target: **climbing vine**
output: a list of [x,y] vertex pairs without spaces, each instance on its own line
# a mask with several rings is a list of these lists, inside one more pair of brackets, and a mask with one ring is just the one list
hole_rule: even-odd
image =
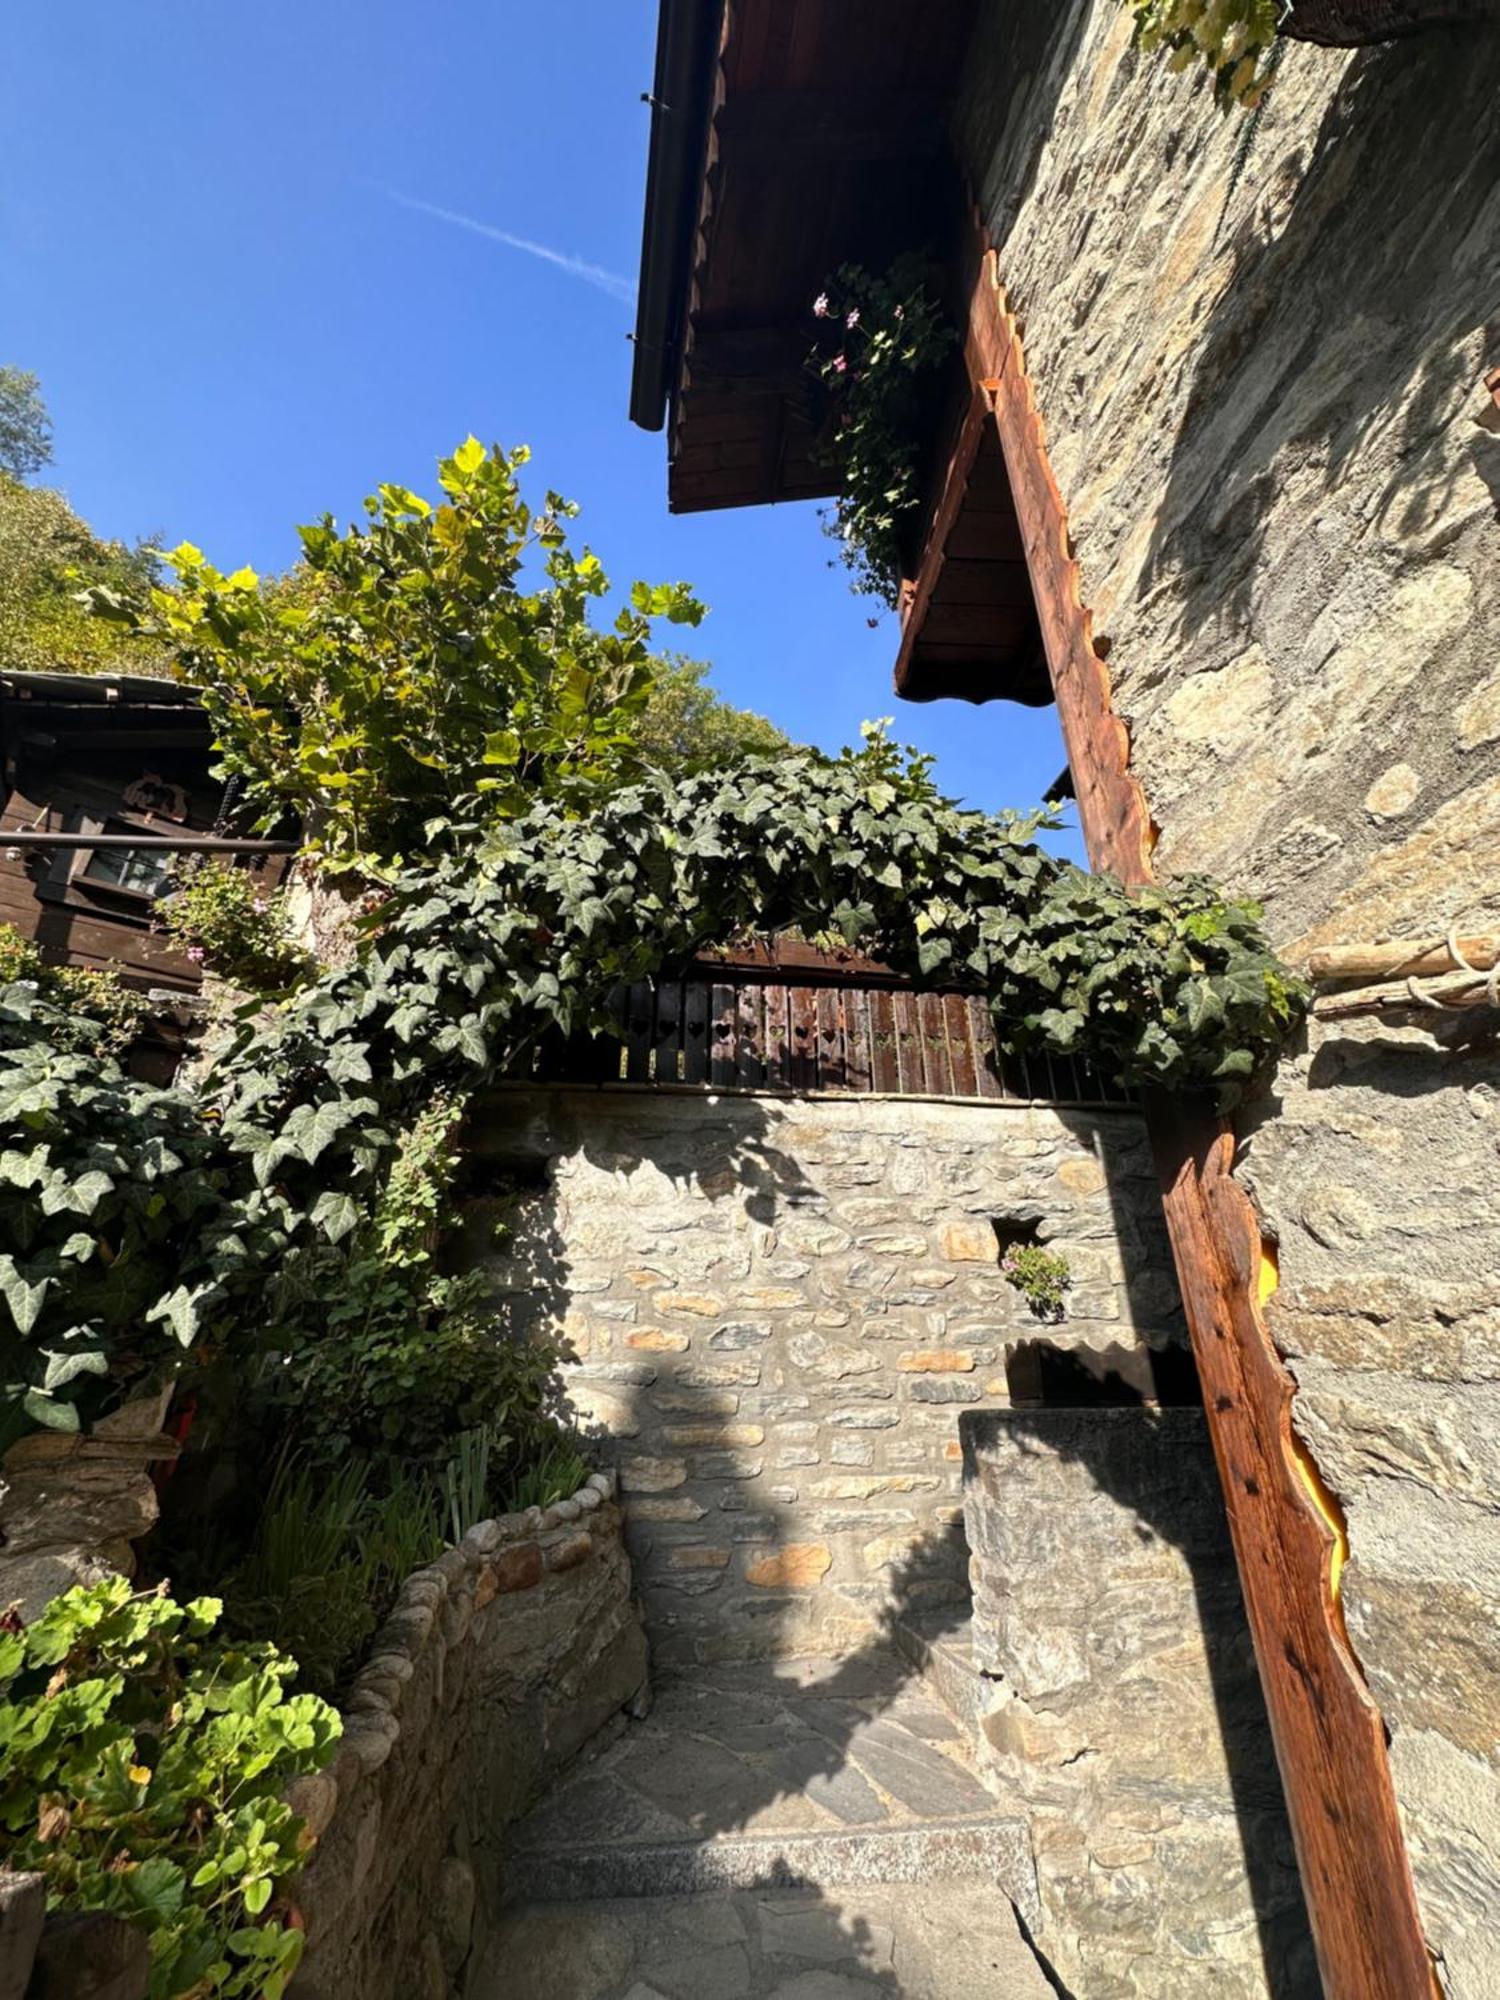
[[1201,63],[1213,73],[1215,97],[1223,107],[1237,103],[1250,110],[1259,103],[1272,76],[1279,51],[1278,35],[1286,8],[1283,0],[1130,0],[1135,15],[1137,40],[1142,49],[1162,48],[1170,52],[1170,68],[1180,72]]
[[812,752],[623,788],[582,818],[552,797],[511,823],[476,830],[433,868],[398,878],[362,956],[239,1027],[202,1096],[149,1090],[100,1065],[96,1102],[51,1046],[46,1013],[23,988],[1,997],[0,1190],[16,1252],[3,1259],[10,1379],[34,1420],[72,1423],[94,1377],[167,1370],[178,1348],[234,1328],[238,1312],[294,1341],[299,1297],[320,1314],[377,1203],[409,1120],[440,1090],[462,1100],[552,1032],[605,1031],[611,990],[739,933],[829,930],[926,984],[970,989],[989,1001],[1004,1048],[1076,1052],[1123,1081],[1235,1095],[1301,1016],[1303,991],[1270,953],[1254,906],[1225,900],[1202,881],[1136,891],[1047,855],[1033,841],[1038,821],[966,811],[939,796],[921,759],[909,761],[874,728],[864,748],[832,760]]

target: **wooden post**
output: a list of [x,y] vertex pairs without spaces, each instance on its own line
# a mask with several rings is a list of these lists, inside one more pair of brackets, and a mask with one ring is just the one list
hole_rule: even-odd
[[[1264,1253],[1253,1210],[1232,1174],[1234,1136],[1209,1106],[1154,1095],[1146,1107],[1166,1215],[1327,2000],[1431,2000],[1436,1988],[1404,1845],[1380,1716],[1348,1647],[1331,1584],[1334,1532],[1321,1514],[1291,1430],[1293,1384],[1269,1337],[1258,1296]],[[1015,500],[1086,841],[1093,863],[1136,885],[1151,881],[1152,830],[1140,786],[1130,771],[1128,731],[1113,711],[1106,667],[1095,649],[1061,497],[1053,478],[1014,320],[999,286],[993,252],[981,250],[966,339],[970,376],[988,392]]]

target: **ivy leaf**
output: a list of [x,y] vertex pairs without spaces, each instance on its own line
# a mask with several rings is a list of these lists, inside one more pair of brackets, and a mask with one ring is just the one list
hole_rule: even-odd
[[321,1230],[330,1242],[339,1242],[359,1225],[363,1211],[350,1194],[334,1191],[325,1191],[318,1199],[311,1212],[311,1222]]

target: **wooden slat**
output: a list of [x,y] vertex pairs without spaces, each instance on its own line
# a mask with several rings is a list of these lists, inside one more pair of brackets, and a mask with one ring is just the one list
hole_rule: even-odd
[[681,1081],[679,1064],[682,1041],[681,1021],[684,996],[682,982],[669,980],[658,982],[653,1040],[653,1074],[656,1082],[672,1084]]
[[894,1094],[900,1091],[900,1072],[896,1039],[895,996],[889,990],[871,992],[868,998],[868,1014],[870,1025],[872,1086],[875,1091],[884,1094]]
[[816,994],[818,1087],[824,1090],[844,1090],[847,1074],[844,1048],[842,991],[833,987],[825,987]]
[[872,996],[864,988],[850,987],[842,993],[845,1023],[846,1087],[853,1092],[868,1093],[872,1088],[872,1070],[869,1009]]
[[958,993],[942,997],[951,1067],[953,1094],[964,1097],[978,1095],[976,1056],[972,1043],[970,1014],[966,998]]
[[763,989],[758,983],[738,984],[735,991],[735,1083],[742,1088],[759,1088],[765,1079],[762,1052],[764,1038],[761,1002]]
[[769,982],[762,989],[763,1006],[764,1074],[767,1087],[787,1089],[792,1088],[792,1074],[788,1009],[788,988],[781,983]]
[[630,986],[626,1000],[625,1024],[626,1028],[626,1080],[632,1083],[645,1083],[651,1080],[651,1056],[655,1011],[655,994],[651,982],[637,982]]
[[947,1040],[946,1024],[942,996],[925,992],[918,995],[918,1020],[926,1081],[925,1092],[930,1095],[948,1095],[954,1093]]
[[682,1081],[687,1084],[702,1085],[708,1081],[710,1062],[709,1023],[711,989],[704,981],[694,980],[686,983],[684,990],[682,1041],[683,1052]]
[[893,1027],[898,1074],[896,1089],[907,1094],[920,1095],[926,1091],[926,1073],[922,1055],[921,1038],[915,995],[909,992],[898,992],[893,997]]
[[993,1018],[986,1003],[977,996],[970,996],[967,1002],[970,1016],[971,1043],[975,1053],[977,1094],[988,1101],[998,1101],[1005,1096]]
[[1148,1098],[1148,1121],[1162,1182],[1164,1204],[1296,1846],[1326,1994],[1333,2000],[1431,2000],[1435,1990],[1389,1770],[1383,1720],[1347,1647],[1330,1582],[1334,1540],[1297,1465],[1292,1438],[1293,1384],[1271,1341],[1256,1301],[1262,1252],[1250,1200],[1233,1177],[1234,1138],[1207,1106],[1172,1101],[1163,1093]]
[[792,1087],[798,1090],[811,1090],[817,1088],[817,997],[814,990],[801,986],[793,986],[788,989],[790,1075]]
[[710,987],[710,1081],[713,1086],[723,1088],[732,1087],[736,1080],[735,1046],[736,1024],[735,988],[730,984],[720,983]]

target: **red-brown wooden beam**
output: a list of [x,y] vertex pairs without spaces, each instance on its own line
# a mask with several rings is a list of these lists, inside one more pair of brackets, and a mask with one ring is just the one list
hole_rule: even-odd
[[[1205,1101],[1177,1102],[1158,1095],[1146,1106],[1169,1230],[1327,2000],[1431,2000],[1436,1989],[1400,1825],[1381,1716],[1349,1651],[1332,1587],[1333,1530],[1320,1512],[1295,1450],[1291,1414],[1294,1385],[1269,1335],[1258,1295],[1265,1251],[1250,1201],[1232,1176],[1233,1133]],[[999,284],[994,253],[976,246],[977,269],[965,342],[971,379],[987,393],[1008,470],[1088,849],[1093,862],[1135,885],[1152,881],[1150,821],[1139,784],[1130,770],[1128,731],[1113,711],[1107,671],[1098,653],[1016,326]]]

